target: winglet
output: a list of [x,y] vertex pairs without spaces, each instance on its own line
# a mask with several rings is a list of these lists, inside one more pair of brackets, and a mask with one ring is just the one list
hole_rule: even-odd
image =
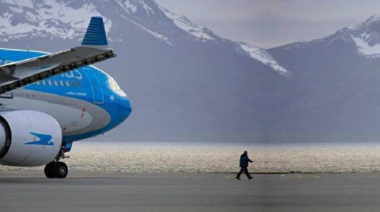
[[106,34],[102,17],[92,17],[84,38],[81,45],[86,46],[107,47],[108,45],[107,38]]

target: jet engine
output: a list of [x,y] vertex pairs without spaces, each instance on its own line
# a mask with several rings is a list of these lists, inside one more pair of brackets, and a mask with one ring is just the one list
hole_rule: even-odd
[[0,113],[0,164],[15,166],[38,166],[47,164],[55,159],[61,149],[62,143],[62,132],[59,123],[51,116],[45,113],[29,110],[20,110],[18,111],[9,111]]

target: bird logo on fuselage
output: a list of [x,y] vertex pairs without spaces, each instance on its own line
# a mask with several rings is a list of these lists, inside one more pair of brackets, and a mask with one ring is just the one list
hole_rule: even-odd
[[51,135],[37,133],[31,132],[29,133],[39,138],[39,140],[37,141],[33,141],[25,143],[27,145],[54,145],[54,142],[51,141],[52,137]]

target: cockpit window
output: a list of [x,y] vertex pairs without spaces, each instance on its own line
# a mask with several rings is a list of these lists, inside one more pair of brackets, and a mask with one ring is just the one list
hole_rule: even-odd
[[113,78],[109,76],[109,83],[111,90],[112,90],[121,96],[126,96],[126,94],[125,94],[117,83]]
[[112,77],[110,80],[110,84],[113,90],[116,91],[122,90],[121,89],[117,83]]

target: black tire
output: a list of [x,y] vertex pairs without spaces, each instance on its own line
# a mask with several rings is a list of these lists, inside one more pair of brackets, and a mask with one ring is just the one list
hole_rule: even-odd
[[55,173],[57,178],[66,178],[66,177],[68,173],[68,169],[67,165],[63,162],[58,162],[57,164],[56,162],[55,169],[56,173]]
[[56,167],[55,169],[56,161],[55,163],[54,161],[49,163],[45,166],[44,170],[45,176],[48,178],[56,178]]

